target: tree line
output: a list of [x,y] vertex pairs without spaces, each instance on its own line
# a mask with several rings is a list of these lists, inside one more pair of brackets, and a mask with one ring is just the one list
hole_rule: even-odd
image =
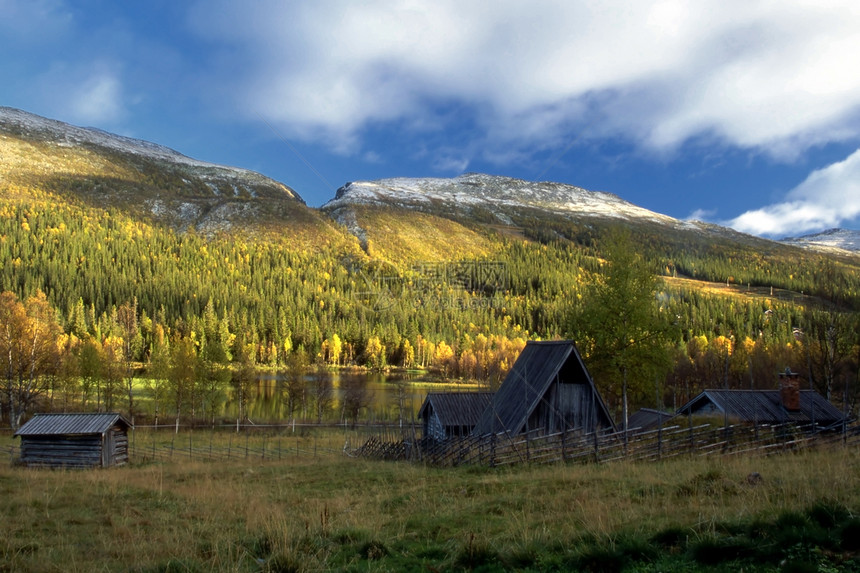
[[[576,225],[527,227],[528,239],[497,239],[495,252],[485,262],[499,265],[504,274],[485,284],[430,277],[421,265],[394,265],[338,251],[301,252],[291,248],[288,240],[228,236],[200,237],[192,231],[181,233],[129,217],[119,211],[85,208],[73,204],[35,201],[0,203],[0,289],[3,293],[4,350],[21,347],[20,359],[2,359],[6,380],[2,415],[14,426],[37,399],[52,401],[45,407],[137,410],[135,385],[145,380],[158,416],[210,417],[227,390],[232,400],[246,400],[254,368],[288,369],[310,365],[435,369],[447,377],[482,380],[492,387],[499,383],[528,338],[574,337],[617,410],[644,405],[675,405],[703,387],[766,387],[787,364],[805,376],[809,384],[839,402],[853,394],[860,357],[857,322],[858,266],[814,256],[793,261],[720,246],[693,245],[688,252],[666,239],[634,228],[624,248],[612,245],[611,233]],[[596,311],[607,306],[613,267],[641,268],[649,278],[644,315],[653,314],[661,332],[661,346],[629,360],[618,380],[601,361],[599,349],[614,347],[604,333],[611,321]],[[710,294],[697,289],[671,286],[657,278],[679,271],[722,282],[765,281],[782,288],[799,287],[819,298],[803,306],[792,301]],[[19,332],[41,341],[25,360]],[[626,301],[615,312],[639,322]]]

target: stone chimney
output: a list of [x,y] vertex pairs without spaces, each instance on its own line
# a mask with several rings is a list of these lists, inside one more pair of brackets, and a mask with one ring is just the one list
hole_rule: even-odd
[[781,401],[784,408],[788,411],[795,412],[800,410],[800,389],[799,374],[791,372],[790,368],[786,368],[785,373],[779,373],[779,385]]

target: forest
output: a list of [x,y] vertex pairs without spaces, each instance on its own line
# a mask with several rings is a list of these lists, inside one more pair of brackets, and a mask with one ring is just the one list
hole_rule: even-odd
[[[143,417],[135,400],[142,388],[158,415],[193,419],[227,393],[241,400],[257,370],[264,368],[290,373],[322,368],[419,369],[436,371],[446,379],[474,380],[493,388],[498,385],[528,339],[575,338],[599,387],[617,413],[622,408],[617,365],[611,366],[599,355],[612,345],[604,333],[607,318],[596,311],[608,305],[604,288],[620,270],[619,256],[645,276],[640,327],[661,333],[630,366],[629,407],[675,408],[705,388],[771,388],[787,366],[838,405],[855,410],[860,360],[860,264],[854,259],[776,248],[769,253],[734,242],[697,241],[631,225],[623,234],[611,227],[571,222],[519,220],[522,237],[481,231],[490,247],[484,256],[458,260],[387,259],[385,242],[376,242],[373,254],[326,245],[312,251],[292,244],[288,227],[281,234],[227,233],[203,236],[191,229],[178,231],[115,208],[100,208],[44,192],[22,196],[7,192],[0,206],[0,362],[3,373],[2,419],[14,428],[33,410],[118,410]],[[613,296],[630,297],[629,283]],[[318,387],[316,394],[325,406],[326,390]],[[627,236],[621,247],[612,239]]]

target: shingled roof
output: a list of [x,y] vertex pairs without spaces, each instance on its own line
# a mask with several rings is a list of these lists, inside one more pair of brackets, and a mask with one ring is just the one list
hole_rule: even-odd
[[799,390],[800,409],[796,411],[786,410],[783,406],[779,390],[720,390],[710,389],[704,391],[679,409],[678,413],[684,415],[706,413],[717,413],[742,422],[774,424],[790,422],[802,424],[815,423],[821,426],[827,426],[841,421],[844,416],[841,411],[814,390]]
[[[615,428],[614,423],[604,403],[573,342],[569,340],[556,341],[529,341],[493,398],[492,405],[485,410],[473,431],[473,435],[480,435],[504,433],[515,435],[534,429],[527,426],[530,418],[539,408],[543,408],[554,426],[561,426],[558,430],[583,429],[590,432],[598,428]],[[579,409],[575,412],[559,407],[558,400],[550,396],[550,391],[555,383],[570,387],[575,386],[582,391],[578,394],[579,401],[571,407]]]

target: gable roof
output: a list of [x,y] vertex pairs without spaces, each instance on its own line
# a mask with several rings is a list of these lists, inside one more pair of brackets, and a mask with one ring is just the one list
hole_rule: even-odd
[[514,435],[522,432],[531,413],[537,408],[550,386],[564,369],[567,382],[587,384],[594,398],[597,412],[603,425],[614,429],[614,423],[583,362],[573,342],[569,340],[560,341],[528,341],[526,345],[493,398],[491,406],[487,408],[473,431],[475,435],[505,433]]
[[483,412],[491,402],[493,397],[493,392],[429,392],[419,411],[418,417],[426,420],[429,413],[435,413],[444,427],[459,426],[473,427],[479,420]]
[[844,416],[841,411],[814,390],[799,390],[800,411],[788,411],[783,407],[779,390],[720,390],[710,389],[704,391],[679,409],[677,413],[685,415],[693,414],[710,404],[720,413],[745,422],[774,423],[794,422],[803,424],[814,422],[820,425],[828,425],[842,420]]
[[675,414],[649,408],[643,408],[628,417],[628,428],[632,430],[636,429],[647,430],[658,427],[661,421],[665,423],[669,419],[675,416]]
[[37,414],[15,432],[14,436],[63,435],[89,435],[102,434],[112,427],[117,424],[124,425],[126,429],[131,428],[131,423],[118,413],[64,413],[60,414]]

